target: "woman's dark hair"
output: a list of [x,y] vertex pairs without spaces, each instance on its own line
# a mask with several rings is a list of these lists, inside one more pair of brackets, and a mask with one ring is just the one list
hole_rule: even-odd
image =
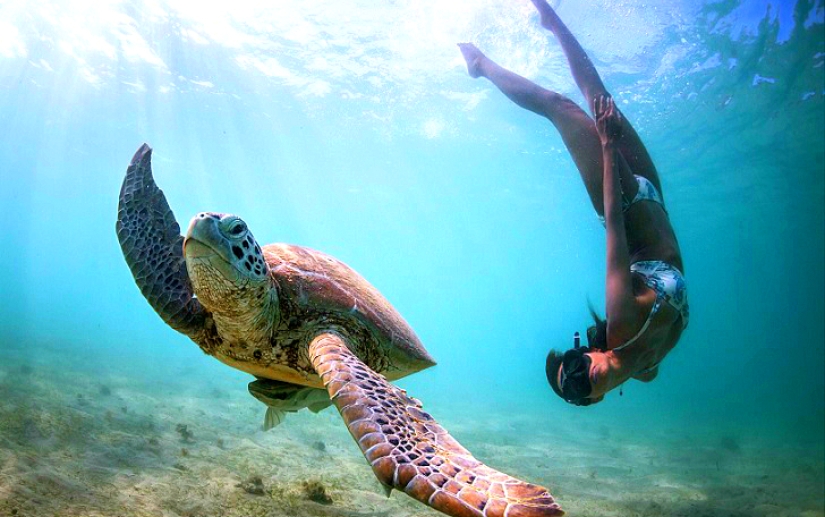
[[588,346],[594,349],[603,351],[607,350],[607,320],[600,317],[590,301],[588,299],[588,308],[595,325],[590,326],[587,330]]
[[558,380],[557,378],[564,354],[552,348],[548,353],[546,360],[546,374],[547,380],[552,389],[559,397],[564,398],[561,390],[558,384]]

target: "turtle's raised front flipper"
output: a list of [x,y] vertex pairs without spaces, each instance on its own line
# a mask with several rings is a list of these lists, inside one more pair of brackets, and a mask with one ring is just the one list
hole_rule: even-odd
[[194,298],[183,255],[182,245],[183,241],[179,227],[163,193],[154,182],[151,170],[151,148],[144,143],[135,154],[128,168],[120,193],[116,230],[124,256],[142,293],[162,319],[176,330],[196,339],[203,331],[206,313],[200,303]]
[[356,441],[382,484],[405,492],[412,497],[446,514],[456,517],[527,517],[558,516],[564,513],[545,488],[526,483],[488,467],[476,459],[454,439],[429,415],[422,410],[420,403],[370,369],[348,349],[343,339],[337,335],[328,333],[315,338],[309,348],[309,357]]

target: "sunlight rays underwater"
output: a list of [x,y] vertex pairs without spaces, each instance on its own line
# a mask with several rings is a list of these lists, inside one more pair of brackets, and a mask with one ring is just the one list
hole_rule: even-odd
[[[5,185],[4,200],[28,213],[81,212],[74,200],[90,197],[109,201],[82,205],[87,227],[75,234],[54,235],[47,219],[26,221],[27,233],[12,232],[8,241],[23,250],[38,242],[53,242],[60,249],[93,249],[107,232],[117,180],[109,171],[145,139],[156,145],[158,168],[169,171],[164,186],[181,219],[205,209],[241,212],[267,241],[316,243],[360,267],[382,287],[413,286],[398,302],[431,339],[448,341],[431,315],[447,284],[461,301],[446,305],[491,319],[502,301],[493,291],[468,289],[459,279],[483,278],[487,286],[507,285],[507,269],[486,266],[511,262],[510,249],[533,275],[536,293],[505,289],[511,318],[525,322],[511,343],[542,340],[542,319],[578,329],[587,317],[564,300],[602,297],[599,231],[579,201],[582,193],[558,135],[544,121],[513,110],[487,86],[468,80],[454,42],[473,39],[509,68],[576,98],[577,93],[557,44],[538,25],[530,5],[498,1],[454,3],[424,2],[365,3],[283,2],[264,8],[254,3],[10,2],[3,4],[0,73],[8,93],[2,104],[9,131]],[[619,101],[630,106],[641,132],[658,137],[650,146],[675,173],[664,175],[674,217],[715,224],[693,199],[707,167],[726,160],[681,144],[685,132],[706,146],[720,134],[692,121],[709,115],[744,129],[763,146],[779,138],[788,140],[792,156],[819,149],[815,116],[801,138],[788,138],[790,131],[763,131],[737,103],[754,103],[762,111],[788,99],[788,109],[772,118],[777,127],[791,127],[795,111],[821,106],[821,52],[796,44],[822,28],[822,2],[799,4],[790,17],[787,3],[761,1],[717,12],[714,4],[660,2],[649,4],[601,2],[588,7],[563,1],[558,8],[584,42]],[[78,278],[65,289],[92,312],[96,301],[114,307],[119,294],[87,289],[102,273],[105,285],[124,285],[114,248],[91,257],[76,254],[56,263],[44,256],[9,255],[28,282],[7,281],[20,303],[8,306],[13,321],[27,321],[52,299],[36,272],[52,268],[61,278]],[[761,207],[817,207],[816,189],[788,190],[788,185],[805,183],[811,167],[788,167],[795,181],[786,183],[776,174],[754,175],[752,202]],[[400,268],[424,286],[380,264],[378,248],[414,258],[427,275]],[[50,334],[73,323],[76,307],[60,304],[39,328]],[[726,174],[714,181],[724,196],[735,195],[744,176]],[[754,205],[739,204],[719,216],[738,219]],[[580,283],[559,283],[545,273],[566,271]],[[748,138],[731,142],[731,150],[746,154]],[[687,246],[703,235],[686,224]],[[430,294],[427,307],[415,301],[418,289]],[[506,147],[513,146],[522,163],[515,167]],[[426,155],[405,141],[428,142]],[[443,225],[442,207],[459,226]],[[430,249],[444,250],[453,260],[437,259]],[[470,324],[470,335],[484,336],[484,329]],[[548,266],[531,259],[540,248]],[[592,263],[570,262],[569,258],[596,257]],[[390,233],[381,228],[380,221],[395,221]],[[793,73],[791,86],[782,83],[784,72]],[[500,218],[481,217],[492,206]],[[529,385],[541,397],[540,379]],[[472,347],[466,344],[450,345],[465,353]],[[487,262],[472,258],[482,248]],[[19,338],[27,327],[11,328]],[[490,235],[501,244],[490,250]],[[533,358],[546,343],[534,345]],[[346,224],[341,213],[356,216]],[[378,245],[368,236],[383,235]],[[496,323],[504,336],[509,326]],[[355,145],[365,153],[355,158]]]

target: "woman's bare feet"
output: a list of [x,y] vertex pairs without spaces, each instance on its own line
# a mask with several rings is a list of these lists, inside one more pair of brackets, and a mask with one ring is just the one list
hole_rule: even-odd
[[554,31],[558,17],[552,7],[548,4],[546,0],[530,0],[536,8],[540,15],[541,24],[546,30]]
[[486,57],[473,43],[457,43],[466,62],[469,75],[473,78],[477,78],[483,75],[481,69],[481,61]]

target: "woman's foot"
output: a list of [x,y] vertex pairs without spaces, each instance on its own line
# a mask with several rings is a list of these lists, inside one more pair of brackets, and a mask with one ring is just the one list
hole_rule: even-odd
[[547,2],[546,0],[530,0],[536,8],[540,15],[540,22],[543,27],[548,30],[553,31],[557,20],[558,20],[558,16],[553,9]]
[[481,61],[486,57],[473,43],[457,43],[466,62],[469,75],[473,78],[477,78],[483,75],[481,69]]

